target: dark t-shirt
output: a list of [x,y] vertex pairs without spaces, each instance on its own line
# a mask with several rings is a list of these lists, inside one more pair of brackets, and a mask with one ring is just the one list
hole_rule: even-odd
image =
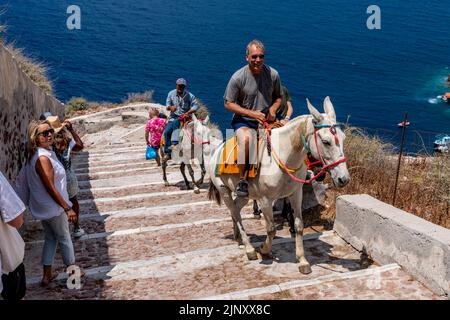
[[[262,111],[266,111],[274,102],[277,98],[281,97],[281,82],[278,72],[274,69],[264,64],[261,74],[253,75],[247,64],[233,74],[228,84],[224,94],[224,100],[235,103],[246,109]],[[233,122],[242,120],[245,121],[256,122],[256,120],[252,118],[235,114],[233,118]]]
[[282,95],[281,97],[282,99],[280,107],[277,111],[276,118],[279,120],[281,120],[285,118],[287,114],[288,109],[287,102],[292,100],[287,89],[285,86],[281,86],[281,91]]

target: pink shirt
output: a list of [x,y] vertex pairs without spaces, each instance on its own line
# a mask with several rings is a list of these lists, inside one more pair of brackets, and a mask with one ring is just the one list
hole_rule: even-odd
[[156,117],[149,120],[146,126],[145,131],[150,133],[151,135],[150,140],[150,144],[154,147],[159,146],[160,144],[161,138],[165,128],[166,124],[166,123],[165,119]]

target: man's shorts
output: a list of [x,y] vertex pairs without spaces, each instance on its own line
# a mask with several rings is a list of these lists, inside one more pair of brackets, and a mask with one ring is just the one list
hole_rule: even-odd
[[247,127],[256,130],[258,127],[258,122],[254,121],[250,121],[240,118],[242,119],[233,119],[231,123],[232,128],[236,131],[240,128],[243,127]]

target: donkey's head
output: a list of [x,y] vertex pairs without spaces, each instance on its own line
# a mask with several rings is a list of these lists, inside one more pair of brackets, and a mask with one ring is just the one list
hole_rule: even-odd
[[328,169],[335,185],[339,187],[344,187],[350,180],[350,176],[345,161],[343,146],[345,135],[338,124],[336,122],[336,115],[332,104],[328,95],[324,100],[324,109],[325,113],[321,114],[307,99],[307,104],[309,111],[312,116],[312,122],[308,126],[308,144],[310,148],[312,156],[323,163],[322,165]]
[[209,116],[206,116],[206,118],[202,120],[198,119],[194,114],[192,114],[194,133],[194,144],[203,146],[202,147],[201,149],[204,156],[208,156],[211,152],[210,139],[210,129],[208,126],[210,119],[209,121]]

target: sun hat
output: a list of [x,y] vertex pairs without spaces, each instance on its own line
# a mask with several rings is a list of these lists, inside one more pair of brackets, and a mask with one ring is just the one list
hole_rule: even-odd
[[41,114],[39,118],[39,120],[45,120],[49,117],[53,115],[52,114],[51,112],[45,112]]
[[182,85],[186,86],[186,80],[184,78],[180,78],[176,80],[176,84],[178,85]]
[[46,120],[50,123],[51,127],[55,130],[55,134],[62,130],[64,127],[60,120],[58,116],[48,116]]

